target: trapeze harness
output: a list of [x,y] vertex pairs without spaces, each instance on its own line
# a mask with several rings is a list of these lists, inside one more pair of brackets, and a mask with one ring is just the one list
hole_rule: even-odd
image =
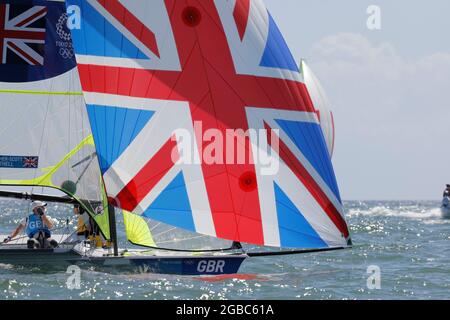
[[47,226],[44,224],[41,217],[34,214],[30,214],[26,219],[26,223],[27,227],[26,228],[26,234],[27,234],[29,238],[33,238],[37,233],[42,232],[43,232],[46,238],[50,238],[51,237],[51,233]]

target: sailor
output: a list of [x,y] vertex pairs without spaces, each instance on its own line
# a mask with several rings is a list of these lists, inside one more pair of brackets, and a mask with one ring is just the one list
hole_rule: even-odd
[[21,221],[13,233],[4,240],[4,244],[10,241],[15,237],[24,229],[29,239],[26,246],[30,249],[39,248],[55,248],[59,245],[55,240],[51,238],[51,230],[55,224],[52,218],[46,214],[46,203],[41,201],[33,201],[31,205],[32,213]]
[[450,197],[450,184],[446,184],[446,187],[443,193],[443,197]]
[[90,219],[89,215],[83,207],[78,204],[75,204],[73,209],[74,213],[77,217],[77,235],[86,239],[92,234]]
[[99,228],[84,208],[78,204],[74,204],[74,214],[78,217],[77,226],[77,236],[83,239],[87,239],[95,243],[95,246],[100,248],[101,247],[105,248],[109,245],[104,240],[101,235]]

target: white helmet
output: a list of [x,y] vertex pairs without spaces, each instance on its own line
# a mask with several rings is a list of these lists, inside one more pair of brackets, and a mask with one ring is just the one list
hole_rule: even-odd
[[31,207],[32,211],[38,207],[43,207],[47,206],[47,203],[40,201],[34,201],[31,203]]

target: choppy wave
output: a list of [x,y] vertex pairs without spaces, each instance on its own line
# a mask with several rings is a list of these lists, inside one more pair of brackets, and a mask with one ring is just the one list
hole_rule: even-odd
[[363,216],[373,216],[396,217],[422,220],[437,219],[441,219],[441,213],[439,207],[435,208],[424,208],[418,204],[413,206],[400,206],[396,207],[388,206],[377,206],[366,208],[352,208],[347,211],[347,215],[350,219],[352,217]]
[[[212,299],[450,299],[450,279],[447,274],[450,263],[450,221],[440,218],[439,202],[425,201],[352,201],[345,203],[347,220],[350,225],[354,247],[347,250],[297,256],[253,258],[245,261],[239,276],[207,277],[174,276],[142,273],[141,269],[126,274],[101,271],[91,268],[83,268],[80,289],[70,290],[66,287],[67,274],[63,271],[47,270],[0,265],[0,299]],[[0,218],[0,232],[10,231],[16,224],[22,209],[0,201],[0,212],[6,212]],[[381,290],[372,290],[367,287],[368,266],[378,266],[381,271]],[[68,210],[61,213],[61,218],[72,213]]]

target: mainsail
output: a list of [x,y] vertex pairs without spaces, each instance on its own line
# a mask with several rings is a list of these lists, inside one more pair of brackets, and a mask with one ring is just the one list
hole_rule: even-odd
[[334,119],[333,114],[331,110],[331,104],[323,88],[318,79],[303,59],[301,63],[301,68],[304,78],[305,84],[307,88],[314,106],[317,112],[322,130],[326,141],[328,150],[331,156],[333,155],[334,147],[335,134]]
[[105,237],[109,238],[109,224],[106,195],[102,195],[103,186],[88,118],[82,94],[69,30],[66,25],[67,17],[64,3],[52,1],[22,1],[0,0],[0,132],[0,184],[4,188],[12,186],[28,186],[32,191],[40,187],[54,188],[76,198],[87,210],[96,221]]
[[350,239],[343,208],[325,139],[300,71],[272,17],[261,0],[158,0],[146,1],[120,0],[67,0],[66,4],[73,23],[72,34],[82,86],[101,170],[110,202],[125,210],[184,229],[220,238],[265,246],[305,248],[346,247]]

